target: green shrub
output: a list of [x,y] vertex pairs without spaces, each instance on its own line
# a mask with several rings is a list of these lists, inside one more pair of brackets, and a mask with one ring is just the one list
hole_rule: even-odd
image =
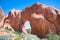
[[31,29],[29,28],[30,29],[26,29],[27,33],[31,34],[29,33],[31,33]]
[[23,38],[26,40],[40,40],[36,35],[28,34],[22,34]]
[[1,35],[0,38],[0,40],[10,40],[11,36],[10,34],[4,34],[6,35]]
[[60,36],[58,35],[48,35],[47,38],[49,40],[60,40]]

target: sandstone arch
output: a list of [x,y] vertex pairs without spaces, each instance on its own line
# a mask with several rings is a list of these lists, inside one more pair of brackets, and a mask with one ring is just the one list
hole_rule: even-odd
[[24,24],[28,19],[30,22],[32,33],[33,34],[34,34],[41,38],[47,36],[45,35],[49,33],[53,34],[57,34],[57,28],[56,23],[57,25],[57,21],[56,17],[57,19],[57,14],[55,9],[52,7],[44,6],[46,5],[35,3],[37,4],[35,4],[30,7],[28,7],[24,10],[23,10],[22,14],[22,18],[23,24],[21,25],[25,25]]
[[[59,11],[52,7],[47,6],[42,4],[37,3],[33,5],[29,7],[28,7],[21,11],[15,10],[10,11],[7,17],[6,17],[4,22],[6,22],[7,21],[12,27],[15,31],[23,32],[26,33],[24,24],[25,24],[26,21],[29,21],[30,23],[32,32],[31,33],[38,36],[38,37],[42,38],[46,36],[46,35],[50,33],[51,34],[60,34],[60,11]],[[8,22],[7,20],[8,18]]]

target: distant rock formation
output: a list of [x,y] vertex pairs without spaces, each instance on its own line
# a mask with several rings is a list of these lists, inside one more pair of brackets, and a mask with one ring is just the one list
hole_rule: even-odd
[[0,27],[4,26],[3,25],[4,13],[0,7]]
[[[60,35],[60,11],[54,8],[54,7],[43,5],[45,4],[36,3],[35,4],[29,7],[28,7],[21,11],[19,10],[14,10],[14,9],[10,11],[6,17],[4,19],[4,24],[8,25],[6,24],[8,24],[16,31],[22,32],[26,33],[24,24],[25,24],[26,21],[29,21],[30,23],[31,29],[31,33],[35,35],[36,35],[41,38],[45,37],[47,34],[56,34]],[[2,13],[2,12],[1,11],[1,13]]]

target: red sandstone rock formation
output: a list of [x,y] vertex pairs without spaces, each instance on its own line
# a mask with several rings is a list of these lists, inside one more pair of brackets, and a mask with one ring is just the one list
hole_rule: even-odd
[[[60,21],[60,16],[57,12],[59,11],[55,9],[55,8],[47,6],[42,4],[37,3],[31,6],[32,7],[27,7],[26,9],[22,11],[22,18],[23,24],[21,25],[25,25],[24,24],[28,19],[30,22],[32,34],[34,34],[41,38],[46,36],[46,35],[50,33],[51,34],[60,34],[60,24],[59,19]],[[59,16],[58,17],[58,15],[59,15]]]
[[4,20],[4,25],[6,23],[10,24],[12,28],[16,31],[25,32],[26,33],[24,24],[25,24],[26,21],[29,21],[31,26],[31,33],[38,36],[38,37],[43,38],[44,37],[48,34],[60,34],[60,11],[59,11],[56,9],[52,7],[47,6],[39,3],[37,3],[31,6],[26,8],[22,11],[18,10],[20,11],[16,10],[11,10],[8,15]]

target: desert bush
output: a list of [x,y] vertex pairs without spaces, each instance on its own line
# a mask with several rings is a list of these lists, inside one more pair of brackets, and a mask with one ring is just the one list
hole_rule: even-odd
[[6,35],[1,35],[0,38],[0,40],[10,40],[11,36],[10,34],[4,34]]
[[36,35],[28,34],[22,34],[23,38],[26,40],[40,40]]
[[27,31],[27,33],[31,34],[31,29],[29,28],[25,30]]
[[47,38],[49,40],[60,40],[60,36],[58,35],[49,35],[48,33]]

